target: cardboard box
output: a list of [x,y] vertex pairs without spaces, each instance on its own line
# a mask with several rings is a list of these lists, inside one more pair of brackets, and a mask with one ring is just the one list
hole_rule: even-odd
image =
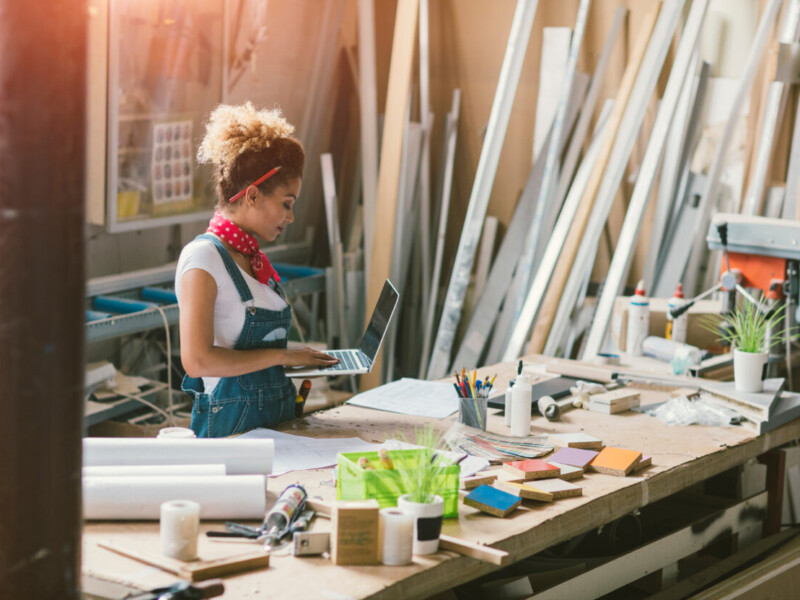
[[335,565],[366,565],[379,564],[379,505],[376,499],[371,500],[338,502],[332,509],[330,547],[331,545],[331,559]]
[[[720,315],[721,301],[715,300],[700,300],[688,310],[687,343],[703,350],[719,345],[718,337],[704,327],[704,323],[709,320],[718,322],[722,320]],[[616,298],[611,322],[611,338],[621,351],[625,351],[627,330],[629,296]],[[650,298],[650,310],[649,335],[664,337],[666,329],[666,316],[669,298]]]

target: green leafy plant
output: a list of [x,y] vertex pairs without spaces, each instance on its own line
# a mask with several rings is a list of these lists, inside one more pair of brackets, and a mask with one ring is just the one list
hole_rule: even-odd
[[[440,481],[445,469],[452,463],[445,459],[439,451],[443,448],[442,439],[442,434],[436,431],[431,424],[427,423],[421,428],[415,428],[414,433],[415,440],[411,442],[420,447],[412,452],[406,450],[400,451],[390,451],[390,455],[394,463],[394,467],[398,472],[409,501],[426,504],[433,502]],[[400,433],[396,436],[408,443],[405,434]]]
[[[733,311],[722,315],[724,326],[717,320],[703,320],[701,324],[705,329],[718,335],[719,339],[728,343],[734,348],[743,352],[752,353],[767,352],[784,341],[784,332],[780,326],[784,317],[784,311],[782,306],[776,307],[769,311],[765,311],[748,299],[741,299]],[[763,299],[759,299],[759,305],[763,306]]]

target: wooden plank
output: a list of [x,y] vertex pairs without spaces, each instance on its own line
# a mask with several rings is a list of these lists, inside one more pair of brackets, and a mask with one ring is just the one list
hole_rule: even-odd
[[[578,241],[584,230],[591,212],[591,206],[600,185],[614,141],[658,15],[658,7],[653,7],[648,12],[641,26],[634,49],[628,63],[606,127],[605,135],[598,157],[569,232],[562,249],[558,247],[562,240],[553,239],[548,246],[548,253],[553,246],[556,256],[545,256],[540,264],[524,306],[505,353],[504,360],[511,360],[520,354],[525,336],[536,315],[547,290],[552,289],[554,296],[558,287],[563,288],[566,278],[567,264],[571,265],[577,251]],[[549,322],[546,331],[542,330],[537,337],[537,343],[531,345],[531,352],[541,351],[549,331]],[[547,298],[553,314],[557,304],[548,292]],[[560,267],[554,281],[547,286],[558,265]],[[552,322],[552,314],[548,320]]]
[[532,156],[532,165],[541,154],[543,145],[553,122],[556,117],[560,97],[564,95],[564,87],[568,80],[568,59],[570,52],[571,29],[567,27],[544,27],[542,33],[542,43],[539,76],[539,92],[537,96],[534,124]]
[[378,183],[378,128],[375,45],[374,0],[358,0],[358,45],[361,153],[363,221],[364,231],[364,272],[369,273],[374,231],[374,224]]
[[[717,145],[715,154],[707,176],[707,187],[698,207],[698,216],[696,220],[701,228],[705,227],[712,207],[720,191],[721,177],[726,162],[731,140],[739,120],[741,111],[756,74],[762,55],[770,37],[770,33],[782,0],[769,0],[764,10],[749,53],[736,94],[732,103],[725,127]],[[697,274],[695,269],[689,269],[683,282],[685,293],[692,295],[696,288]],[[701,255],[705,250],[705,236],[696,236],[693,245],[694,255]],[[751,104],[750,111],[755,110]]]
[[487,208],[518,84],[536,11],[538,0],[518,0],[489,121],[488,127],[481,153],[458,248],[455,257],[442,315],[427,373],[428,378],[441,378],[449,367],[451,352],[472,268],[478,240]]
[[499,566],[504,566],[510,563],[510,556],[508,552],[483,545],[466,541],[446,534],[440,534],[439,541],[439,549],[451,551],[468,557],[473,558]]
[[174,559],[158,554],[145,552],[124,548],[116,544],[108,542],[98,542],[98,546],[136,561],[153,566],[191,581],[201,581],[217,577],[222,577],[246,571],[269,567],[270,555],[264,551],[252,552],[220,559],[205,561],[187,562]]
[[[394,241],[394,220],[397,208],[403,147],[403,131],[408,105],[411,74],[413,59],[419,0],[398,0],[396,16],[381,148],[374,235],[371,256],[369,274],[366,284],[368,311],[376,305],[385,280],[389,277],[391,262],[391,251]],[[370,389],[380,383],[383,371],[381,361],[377,360],[373,370],[361,378],[362,389]]]
[[422,349],[420,358],[419,377],[425,377],[430,351],[430,347],[438,305],[439,288],[446,237],[447,222],[449,211],[460,109],[460,103],[461,93],[460,89],[455,89],[452,94],[451,111],[447,114],[445,137],[444,168],[440,198],[440,212],[438,223],[434,266],[429,289],[430,296],[427,305],[427,311],[425,317],[425,326],[423,330]]

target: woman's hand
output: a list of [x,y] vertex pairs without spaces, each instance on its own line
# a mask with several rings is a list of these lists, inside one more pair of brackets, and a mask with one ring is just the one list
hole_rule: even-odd
[[288,349],[284,351],[286,358],[283,366],[291,367],[314,366],[322,366],[324,367],[333,365],[339,362],[339,360],[322,352],[309,347]]

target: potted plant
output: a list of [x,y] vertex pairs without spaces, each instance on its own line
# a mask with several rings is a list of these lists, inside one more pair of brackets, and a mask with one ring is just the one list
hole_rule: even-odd
[[781,325],[783,321],[783,305],[768,307],[759,299],[758,303],[745,299],[732,311],[723,315],[723,321],[716,333],[721,331],[720,339],[732,345],[734,356],[734,380],[736,390],[742,392],[762,392],[764,374],[770,350],[784,340],[784,336]]
[[[444,469],[452,464],[437,451],[442,447],[442,437],[429,423],[420,428],[415,428],[415,444],[419,447],[419,451],[412,454],[393,453],[394,467],[398,471],[405,493],[398,498],[397,507],[412,514],[415,518],[413,545],[413,554],[431,554],[437,551],[443,516],[444,502],[443,498],[435,493],[444,473]],[[402,434],[398,437],[404,438]]]

